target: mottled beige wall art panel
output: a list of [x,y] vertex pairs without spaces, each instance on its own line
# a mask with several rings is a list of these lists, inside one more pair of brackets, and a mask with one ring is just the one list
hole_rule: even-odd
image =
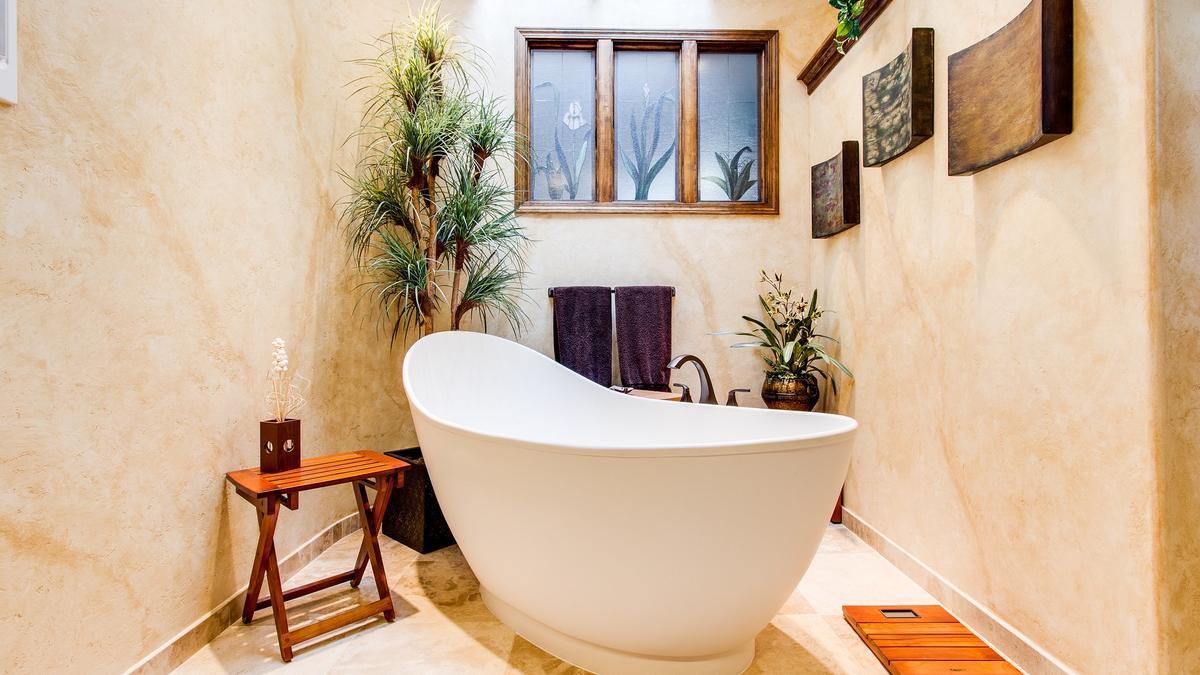
[[912,38],[905,50],[885,66],[863,76],[863,166],[868,167],[883,166],[932,137],[935,131],[934,102],[934,31],[929,28],[912,28]]

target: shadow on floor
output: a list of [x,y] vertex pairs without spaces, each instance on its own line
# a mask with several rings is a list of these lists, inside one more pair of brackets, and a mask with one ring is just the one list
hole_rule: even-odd
[[[499,623],[482,602],[478,582],[456,546],[417,558],[412,567],[423,594],[448,619],[481,644],[487,645],[492,634],[488,624]],[[756,659],[745,673],[835,673],[839,671],[829,666],[827,662],[772,624],[756,637]],[[561,660],[514,633],[511,642],[505,647],[492,652],[507,661],[509,675],[582,675],[588,672]]]
[[[493,673],[499,675],[578,675],[584,672],[529,643],[495,618],[482,602],[477,580],[456,546],[422,556],[386,538],[381,541],[397,621],[390,624],[378,616],[296,648],[294,661],[286,666],[280,659],[271,610],[260,610],[251,625],[234,624],[182,666],[178,672],[251,674],[285,670],[290,675],[313,673]],[[746,673],[763,674],[884,673],[882,669],[840,617],[818,613],[799,588],[767,627],[756,638],[756,657]],[[289,625],[293,629],[378,598],[370,573],[357,590],[342,586],[288,603]],[[290,587],[348,569],[357,554],[358,538],[353,535],[341,540],[284,585]],[[837,551],[836,541],[826,546],[837,559],[827,562],[843,585],[851,581],[845,555],[856,556],[860,553]],[[817,569],[816,587],[827,595],[830,582]],[[830,605],[831,599],[813,595],[809,599]]]

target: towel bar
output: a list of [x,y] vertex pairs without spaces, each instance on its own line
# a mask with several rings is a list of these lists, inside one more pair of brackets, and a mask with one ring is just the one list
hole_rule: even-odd
[[[553,298],[555,294],[555,287],[550,287],[552,288],[548,288],[548,297]],[[676,294],[676,289],[673,287],[671,287],[671,294],[673,298]],[[616,288],[610,288],[610,293],[615,293]]]

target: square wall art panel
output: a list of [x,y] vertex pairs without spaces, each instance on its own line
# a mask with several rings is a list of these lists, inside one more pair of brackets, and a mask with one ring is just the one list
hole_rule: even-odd
[[1073,118],[1073,0],[1034,0],[1016,19],[986,39],[950,56],[948,73],[949,171],[950,175],[971,175],[1023,154],[1071,133]]

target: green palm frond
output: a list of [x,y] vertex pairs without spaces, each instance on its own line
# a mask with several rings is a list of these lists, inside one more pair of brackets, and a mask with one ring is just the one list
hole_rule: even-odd
[[513,133],[514,117],[505,111],[499,99],[489,98],[473,105],[467,117],[463,135],[465,143],[469,147],[478,169],[482,170],[482,163],[493,157],[511,155],[514,149]]
[[528,316],[523,307],[523,272],[508,265],[502,256],[494,253],[486,258],[468,264],[466,271],[467,279],[454,321],[456,326],[471,312],[479,316],[486,331],[490,320],[502,319],[513,333],[520,333],[528,322]]
[[502,183],[499,169],[491,169],[477,176],[472,168],[456,166],[450,170],[447,189],[439,212],[441,224],[440,236],[444,239],[447,252],[452,258],[457,255],[459,245],[475,255],[489,255],[496,250],[502,250],[519,262],[523,260],[524,246],[529,241],[516,217],[511,190]]
[[427,292],[429,275],[435,273],[424,253],[413,240],[385,229],[380,231],[375,255],[363,267],[368,279],[362,284],[380,311],[379,320],[389,325],[393,343],[399,335],[407,336],[410,329],[419,323],[424,316],[432,314],[440,303],[438,297],[430,297]]
[[364,167],[355,174],[340,172],[343,182],[351,189],[351,194],[343,202],[341,222],[348,240],[351,257],[361,263],[369,253],[378,232],[387,229],[397,229],[405,232],[413,239],[417,238],[417,225],[411,215],[405,177],[392,166],[387,164],[376,164]]

